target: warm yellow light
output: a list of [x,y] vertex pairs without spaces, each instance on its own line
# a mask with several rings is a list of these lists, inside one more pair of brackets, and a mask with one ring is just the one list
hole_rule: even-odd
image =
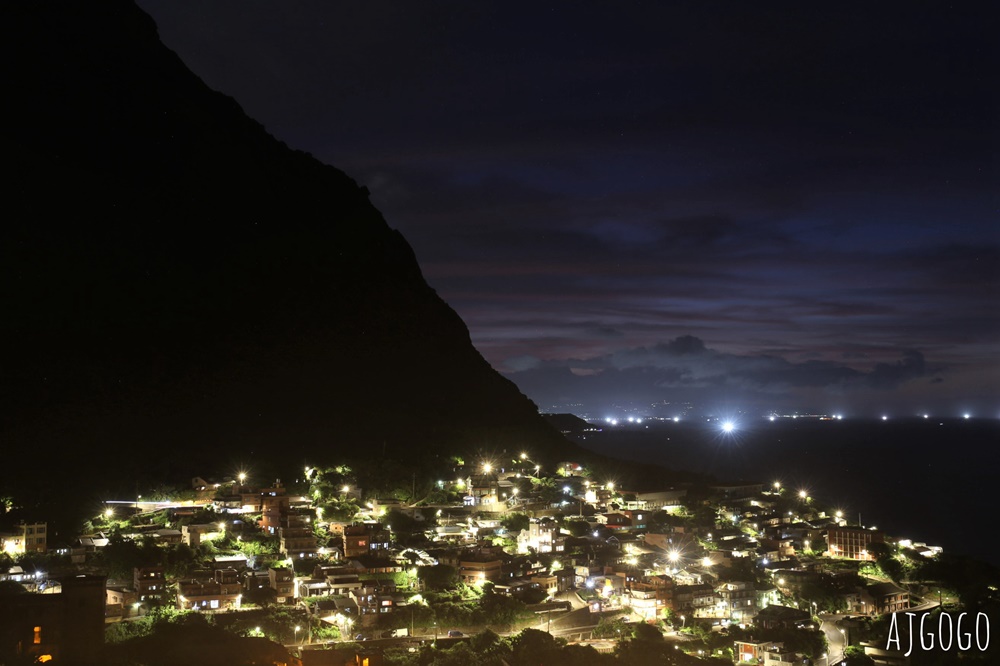
[[492,471],[492,465],[489,463],[484,463],[483,468],[484,472],[488,474]]
[[526,453],[522,453],[521,452],[520,457],[522,460],[526,460],[527,459],[527,455]]

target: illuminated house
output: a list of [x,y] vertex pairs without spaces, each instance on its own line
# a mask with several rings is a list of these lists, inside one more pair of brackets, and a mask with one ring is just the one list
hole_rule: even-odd
[[858,527],[830,527],[827,536],[828,549],[826,555],[832,557],[840,557],[858,560],[874,560],[874,556],[869,552],[869,548],[872,543],[884,543],[884,537],[881,531]]
[[279,549],[282,555],[292,558],[317,557],[318,542],[313,530],[310,515],[298,513],[291,513],[281,519],[281,526],[278,530],[280,541]]
[[345,558],[358,557],[370,554],[379,554],[387,551],[390,544],[390,536],[387,530],[383,529],[380,523],[372,524],[358,524],[345,527],[343,536],[344,552]]
[[177,610],[203,610],[203,611],[240,609],[242,597],[242,587],[239,581],[237,572],[233,569],[215,570],[211,578],[197,578],[178,582]]
[[293,604],[295,600],[295,580],[294,571],[289,568],[277,568],[271,567],[268,571],[268,579],[269,587],[275,591],[277,604]]
[[485,556],[466,556],[460,559],[458,565],[458,573],[461,581],[467,584],[483,583],[488,580],[496,582],[502,576],[502,560]]
[[624,529],[632,526],[632,520],[623,513],[613,512],[611,513],[599,514],[595,517],[597,522],[611,529]]
[[715,590],[719,598],[719,607],[725,609],[724,614],[740,622],[755,615],[757,611],[756,603],[757,597],[756,590],[753,583],[736,581],[720,584]]
[[187,545],[193,547],[199,547],[202,541],[208,541],[223,538],[226,529],[218,523],[210,523],[208,524],[189,524],[181,526],[181,540]]
[[11,556],[21,555],[32,552],[43,553],[47,551],[47,523],[26,523],[22,522],[10,530],[0,533],[0,548],[5,553]]
[[711,585],[702,584],[700,585],[679,585],[674,587],[671,601],[673,610],[677,612],[685,612],[690,613],[698,611],[703,611],[707,612],[714,609],[719,599]]
[[517,551],[520,553],[527,553],[530,549],[537,553],[549,553],[554,551],[554,543],[558,535],[557,527],[555,523],[547,520],[545,523],[533,522],[529,524],[528,529],[521,531],[517,538]]
[[750,662],[760,664],[778,666],[782,664],[795,664],[800,662],[796,654],[789,650],[785,649],[783,643],[769,642],[758,643],[742,641],[735,641],[734,648],[737,663]]
[[0,663],[43,663],[51,660],[55,663],[90,664],[101,664],[105,628],[106,578],[102,576],[79,575],[61,579],[61,592],[57,594],[17,594],[5,596],[0,608]]
[[263,529],[271,534],[275,533],[281,525],[281,519],[289,513],[290,499],[280,481],[276,481],[272,487],[259,489],[259,496],[260,510],[262,514],[260,525]]
[[862,593],[862,597],[870,609],[877,614],[887,614],[905,610],[910,607],[909,592],[891,583],[886,582],[867,586]]
[[137,602],[152,605],[159,605],[164,599],[166,592],[166,585],[164,567],[155,567],[133,568],[133,588],[135,592]]

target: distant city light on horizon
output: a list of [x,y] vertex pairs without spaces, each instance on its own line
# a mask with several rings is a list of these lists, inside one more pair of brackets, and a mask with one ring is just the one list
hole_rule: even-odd
[[735,427],[734,423],[730,421],[726,421],[721,425],[723,432],[727,433],[731,433]]

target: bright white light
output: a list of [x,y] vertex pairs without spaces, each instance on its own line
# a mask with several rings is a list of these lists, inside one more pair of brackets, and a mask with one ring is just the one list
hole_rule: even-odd
[[964,420],[965,419],[970,419],[971,417],[971,415],[967,413],[963,415]]
[[843,416],[842,415],[838,415],[836,416],[837,420],[842,420]]
[[637,424],[641,424],[642,423],[642,419],[641,418],[637,418],[636,421]]
[[734,428],[734,424],[731,422],[727,421],[722,424],[722,430],[727,433],[733,432]]
[[680,418],[675,416],[673,419],[674,422],[679,422]]
[[929,415],[928,414],[924,414],[923,417],[924,419],[928,419],[929,417]]
[[887,421],[888,417],[884,415],[880,418],[882,419],[880,420]]
[[612,423],[610,424],[614,426],[618,424],[618,420],[617,419],[613,419],[609,422]]
[[773,416],[773,415],[769,417],[769,420],[772,422],[776,421],[775,420],[775,416]]
[[628,422],[633,423],[635,421],[634,417],[628,417]]

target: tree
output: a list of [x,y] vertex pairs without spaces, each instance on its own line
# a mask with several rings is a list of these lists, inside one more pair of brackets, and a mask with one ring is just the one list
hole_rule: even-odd
[[580,520],[569,520],[564,522],[564,526],[570,533],[573,537],[582,537],[587,535],[590,530],[590,526],[586,521]]
[[433,590],[448,590],[457,587],[459,580],[456,568],[448,565],[438,564],[440,565],[418,567],[417,571],[418,579],[422,581],[426,589]]
[[522,513],[512,513],[505,516],[501,521],[502,526],[509,531],[519,533],[520,531],[528,529],[530,522],[529,515]]
[[852,666],[874,666],[875,662],[871,657],[866,655],[862,646],[852,645],[845,648],[844,653],[844,657],[848,659],[848,663]]
[[633,629],[633,637],[637,640],[663,642],[663,635],[659,629],[652,625],[642,622],[636,624]]

